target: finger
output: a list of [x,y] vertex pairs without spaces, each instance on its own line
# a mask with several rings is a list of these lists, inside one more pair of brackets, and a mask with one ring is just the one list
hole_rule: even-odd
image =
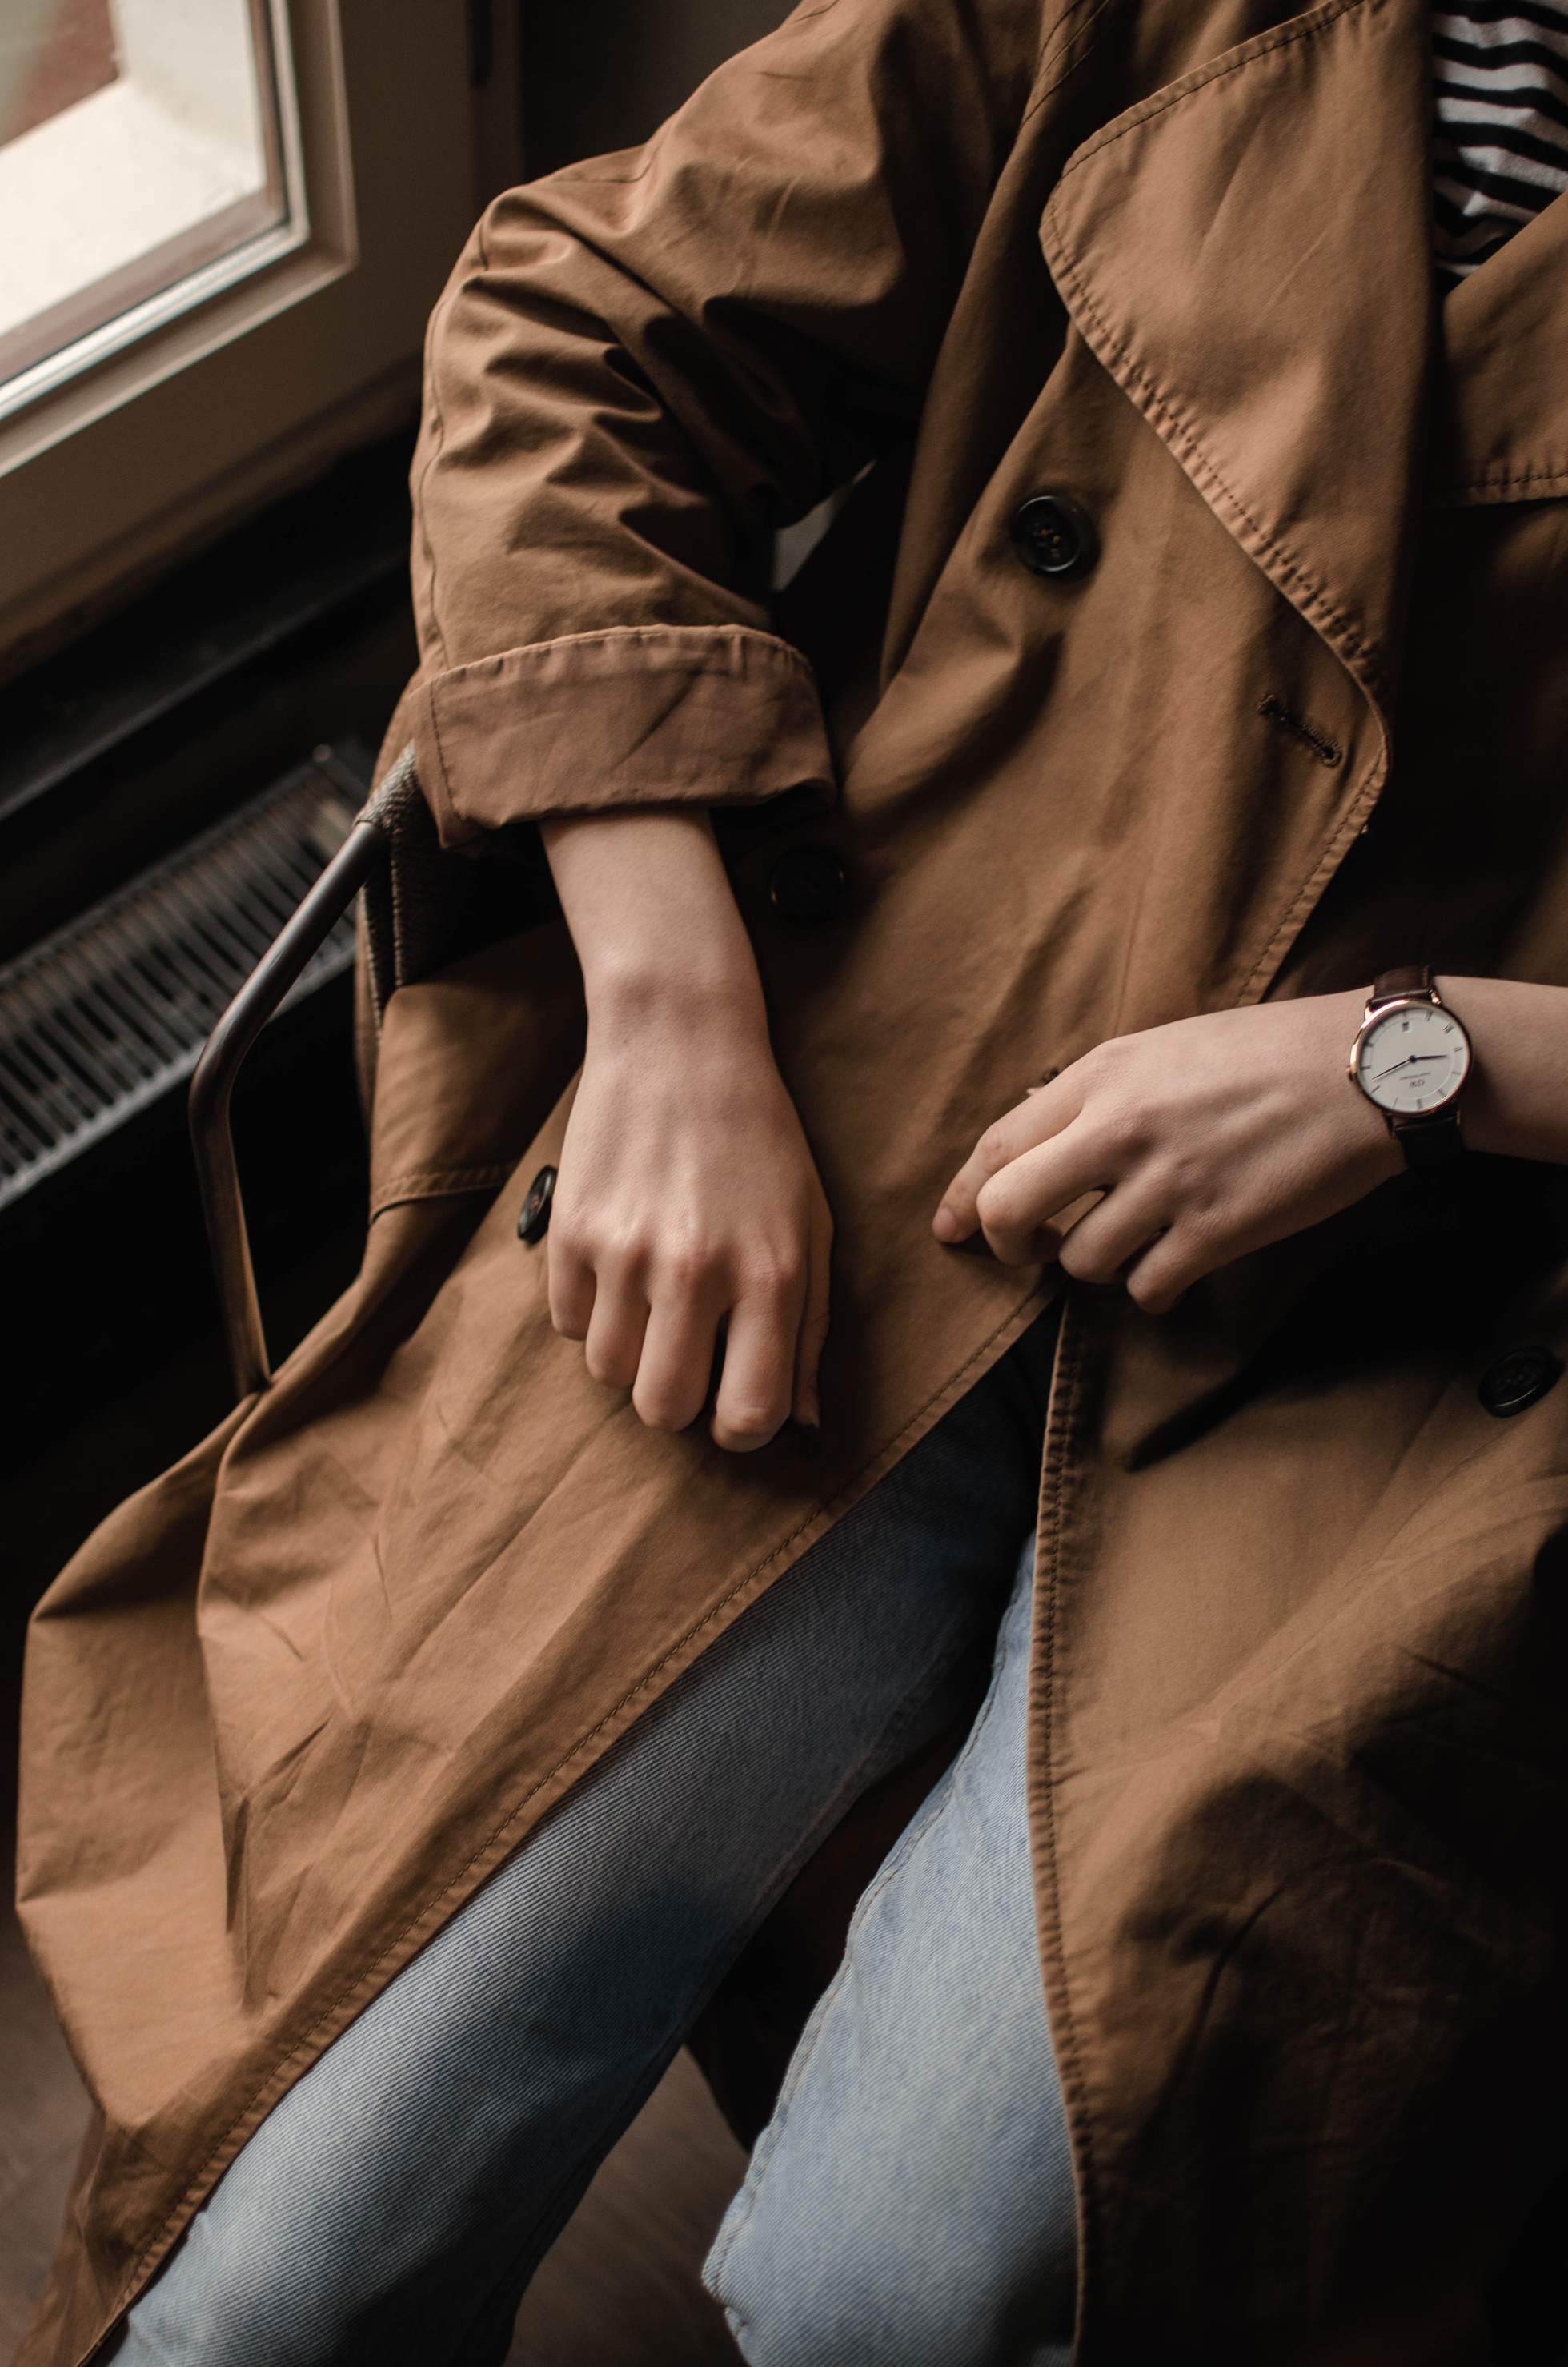
[[630,1388],[637,1376],[649,1310],[646,1297],[625,1278],[601,1274],[585,1339],[585,1364],[592,1378],[604,1386]]
[[793,1393],[795,1351],[807,1292],[804,1258],[795,1272],[752,1279],[730,1312],[724,1363],[711,1429],[715,1443],[731,1452],[750,1452],[769,1442],[789,1416]]
[[1125,1281],[1130,1297],[1149,1314],[1170,1312],[1192,1285],[1226,1260],[1220,1251],[1207,1250],[1189,1227],[1175,1227],[1151,1242],[1129,1268]]
[[976,1206],[987,1246],[1002,1263],[1031,1263],[1056,1254],[1063,1230],[1051,1222],[1088,1194],[1104,1191],[1115,1183],[1112,1155],[1086,1125],[1075,1127],[1009,1163],[981,1186]]
[[970,1156],[949,1184],[932,1223],[938,1240],[953,1243],[969,1238],[979,1229],[978,1195],[991,1177],[1031,1149],[1053,1138],[1071,1123],[1082,1104],[1070,1070],[1063,1078],[1032,1089],[1024,1100],[985,1131]]
[[1062,1269],[1076,1279],[1097,1284],[1111,1283],[1169,1227],[1169,1212],[1151,1193],[1140,1190],[1135,1183],[1126,1183],[1105,1195],[1065,1233],[1058,1255]]
[[720,1311],[717,1298],[709,1308],[689,1295],[660,1300],[657,1297],[648,1320],[633,1392],[633,1405],[641,1421],[651,1429],[681,1431],[696,1420],[706,1401],[712,1378]]
[[565,1338],[582,1342],[587,1337],[596,1294],[596,1278],[592,1266],[577,1247],[567,1227],[560,1222],[558,1211],[546,1240],[549,1313],[554,1330]]
[[813,1429],[820,1425],[818,1370],[830,1317],[830,1262],[832,1226],[825,1204],[814,1212],[809,1240],[809,1268],[807,1298],[796,1343],[792,1411],[795,1421]]

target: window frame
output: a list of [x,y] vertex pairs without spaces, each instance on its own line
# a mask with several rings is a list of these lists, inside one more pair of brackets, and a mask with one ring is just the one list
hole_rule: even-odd
[[[0,370],[19,352],[14,370],[0,379],[0,418],[7,418],[111,355],[141,341],[163,322],[193,309],[220,288],[241,282],[304,243],[310,234],[284,0],[236,0],[239,21],[247,25],[256,91],[262,182],[216,208],[174,222],[123,259],[62,291],[56,301],[0,331]],[[28,164],[47,176],[76,170],[80,144],[104,136],[104,111],[117,109],[139,79],[136,41],[158,0],[118,0],[116,32],[130,51],[115,80],[38,124],[28,136]],[[0,148],[0,187],[12,157]]]
[[344,450],[394,426],[417,405],[423,323],[476,214],[476,137],[467,0],[283,0],[299,128],[299,155],[309,226],[305,241],[0,420],[0,674],[12,674],[142,581],[276,493],[306,481]]

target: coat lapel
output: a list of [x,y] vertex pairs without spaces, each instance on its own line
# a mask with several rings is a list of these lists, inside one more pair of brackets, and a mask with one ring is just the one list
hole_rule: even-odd
[[1444,364],[1439,381],[1432,481],[1436,497],[1445,504],[1465,505],[1560,497],[1568,493],[1568,198],[1560,198],[1447,297],[1441,308]]
[[1430,83],[1424,0],[1333,0],[1215,58],[1116,119],[1077,152],[1064,172],[1041,223],[1044,255],[1080,334],[1162,438],[1225,527],[1340,658],[1387,722],[1393,698],[1403,594],[1420,477],[1436,297],[1429,246]]

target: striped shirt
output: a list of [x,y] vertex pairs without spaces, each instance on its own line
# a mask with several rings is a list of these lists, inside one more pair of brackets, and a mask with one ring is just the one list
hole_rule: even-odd
[[1433,10],[1435,102],[1435,250],[1439,278],[1445,290],[1480,266],[1551,201],[1568,188],[1568,0],[1471,0],[1468,6]]

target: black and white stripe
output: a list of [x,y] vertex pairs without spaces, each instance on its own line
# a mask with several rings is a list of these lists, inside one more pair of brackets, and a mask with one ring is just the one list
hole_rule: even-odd
[[1568,186],[1568,6],[1547,0],[1473,0],[1466,6],[1433,11],[1435,101],[1435,251],[1442,284],[1450,287],[1483,262]]

